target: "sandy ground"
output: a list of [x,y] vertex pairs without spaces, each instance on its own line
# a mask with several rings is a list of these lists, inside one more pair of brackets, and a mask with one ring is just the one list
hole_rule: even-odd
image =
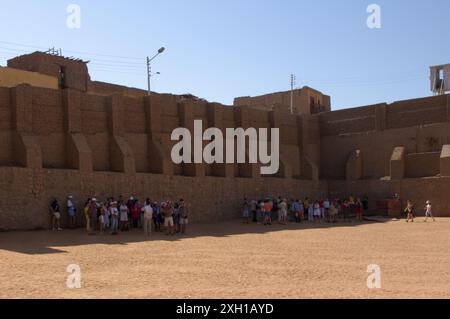
[[[384,223],[342,223],[335,225],[319,225],[293,224],[282,226],[243,225],[237,221],[214,225],[192,225],[187,235],[171,237],[156,233],[150,241],[139,231],[121,234],[117,236],[103,235],[88,236],[83,230],[45,231],[0,233],[0,298],[234,298],[422,298],[437,297],[450,298],[450,219],[440,218],[434,223],[424,223],[420,218],[413,224],[408,224],[403,221],[391,221]],[[82,288],[69,290],[66,286],[67,275],[66,266],[75,263],[81,267]],[[369,275],[366,268],[370,264],[378,264],[381,268],[381,289],[368,289],[366,282]]]

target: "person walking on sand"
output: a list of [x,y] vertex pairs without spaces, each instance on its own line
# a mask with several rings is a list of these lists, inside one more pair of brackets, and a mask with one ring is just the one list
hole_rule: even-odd
[[432,206],[430,201],[428,200],[426,201],[425,212],[425,218],[424,222],[428,222],[427,221],[429,217],[432,218],[433,222],[435,222],[435,219],[432,212]]
[[410,200],[407,200],[407,204],[405,209],[404,212],[405,212],[407,217],[406,218],[406,222],[410,222],[408,221],[414,222],[414,206]]

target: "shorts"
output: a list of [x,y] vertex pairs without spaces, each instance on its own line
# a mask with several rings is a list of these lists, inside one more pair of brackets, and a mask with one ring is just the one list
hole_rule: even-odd
[[57,219],[59,220],[61,217],[61,216],[59,212],[55,212],[54,214],[53,212],[53,216]]
[[248,210],[244,210],[243,213],[243,217],[245,218],[249,217],[249,211]]
[[68,207],[68,215],[71,217],[75,217],[76,211],[74,207],[70,207],[69,209]]
[[188,218],[181,218],[180,220],[180,224],[183,225],[187,225],[188,223]]
[[128,221],[128,214],[126,213],[120,213],[120,221]]
[[164,226],[167,227],[173,227],[174,225],[173,217],[165,217],[164,222]]

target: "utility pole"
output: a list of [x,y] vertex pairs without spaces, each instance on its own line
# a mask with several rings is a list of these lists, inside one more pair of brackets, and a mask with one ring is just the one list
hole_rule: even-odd
[[151,79],[150,81],[151,75],[151,69],[150,60],[148,56],[147,59],[147,72],[148,88],[148,95],[151,95]]
[[146,65],[147,63],[147,72],[148,90],[148,94],[150,97],[151,93],[151,75],[152,77],[151,70],[151,61],[157,57],[157,56],[165,51],[165,47],[161,47],[155,55],[151,58],[150,59],[147,55]]
[[290,103],[290,111],[292,115],[293,113],[293,94],[296,78],[297,77],[293,74],[291,74],[291,86]]

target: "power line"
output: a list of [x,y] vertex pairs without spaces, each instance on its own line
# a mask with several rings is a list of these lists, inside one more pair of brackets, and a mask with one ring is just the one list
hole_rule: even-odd
[[[65,52],[83,54],[98,56],[110,57],[122,59],[141,60],[143,58],[126,56],[121,56],[105,54],[89,52],[78,51],[70,50],[64,50]],[[12,42],[2,41],[0,41],[0,43],[2,43],[17,46],[33,48],[38,49],[49,49],[46,47],[38,46],[34,45],[24,44]]]

